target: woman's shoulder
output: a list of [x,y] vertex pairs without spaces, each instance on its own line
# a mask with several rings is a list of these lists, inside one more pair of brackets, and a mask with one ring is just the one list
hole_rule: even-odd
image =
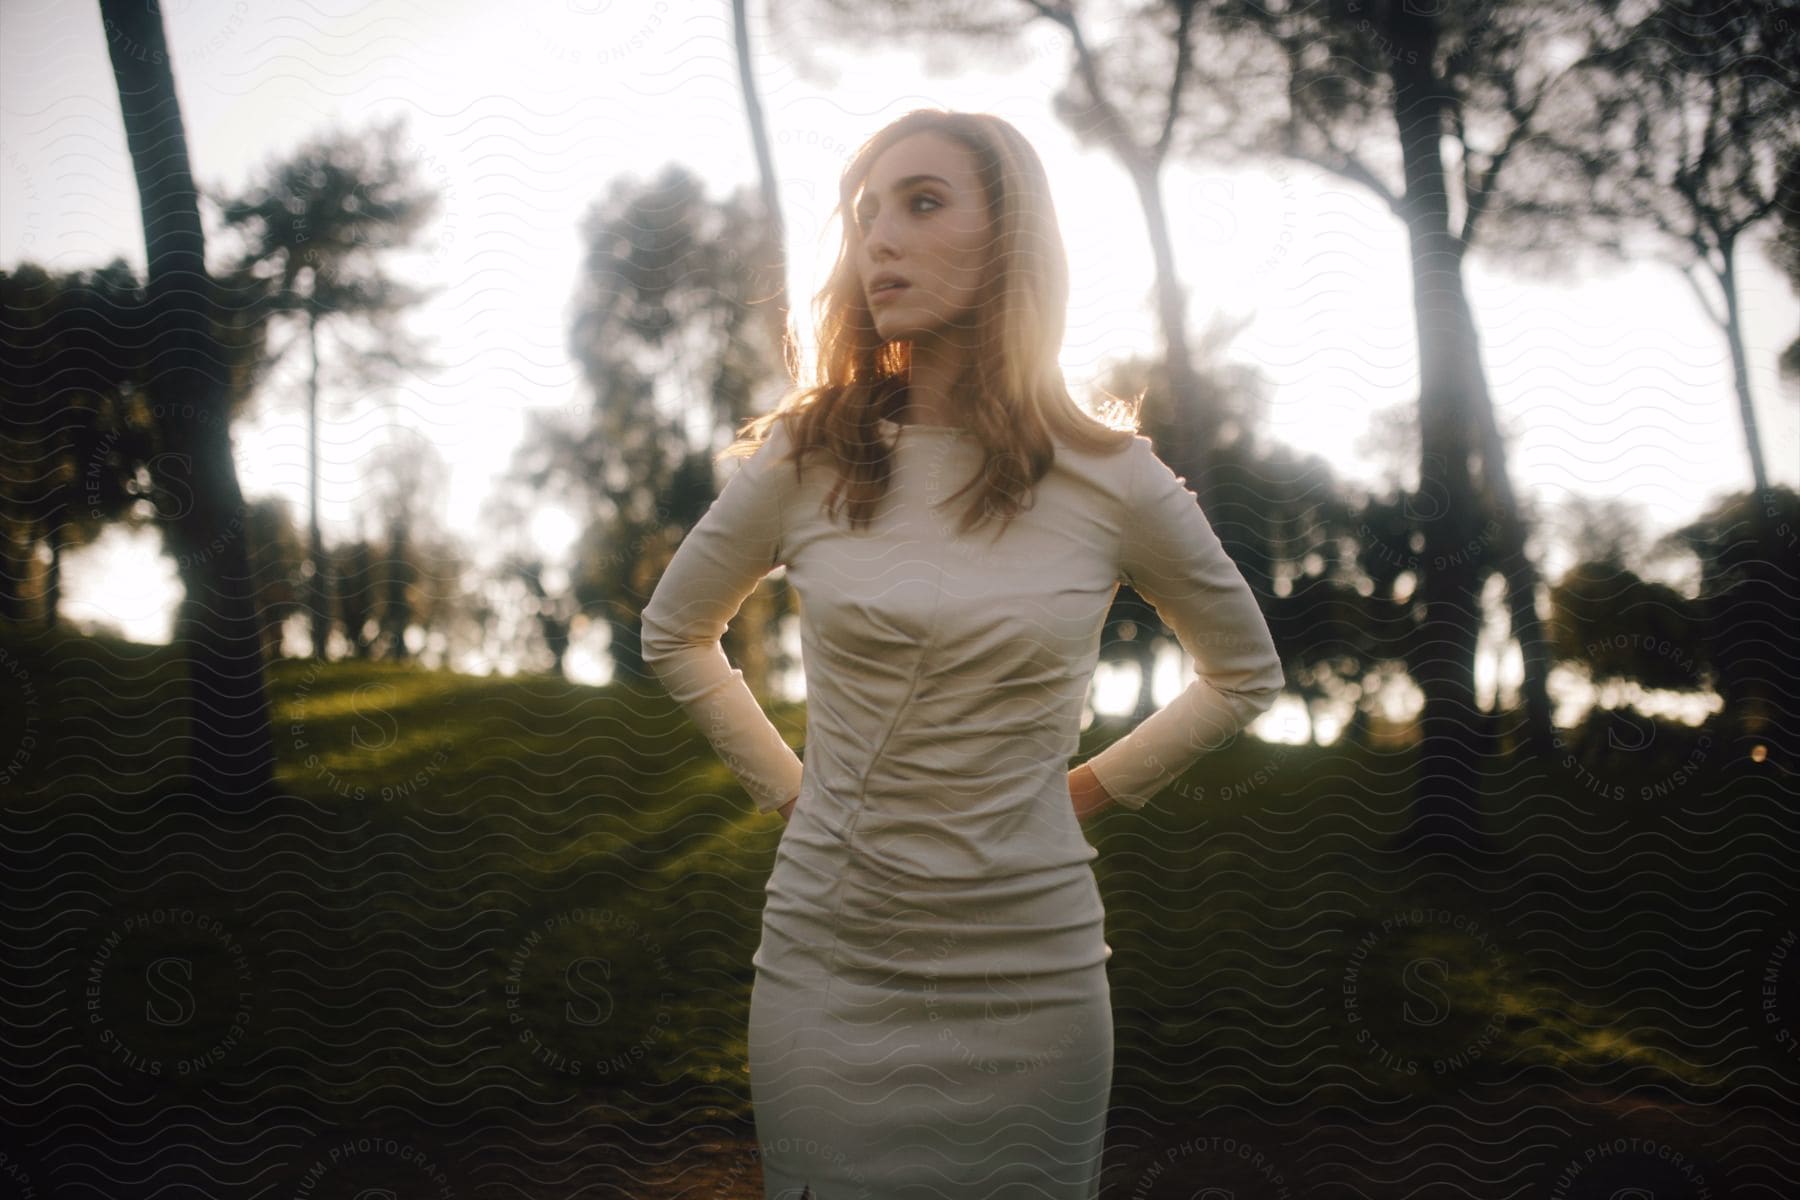
[[1097,426],[1099,433],[1093,438],[1075,438],[1053,430],[1050,434],[1058,464],[1065,470],[1124,494],[1134,473],[1142,468],[1142,459],[1153,454],[1151,439],[1134,430],[1117,427]]
[[790,425],[795,418],[791,413],[780,412],[772,414],[760,432],[760,440],[739,443],[737,451],[744,460],[744,467],[763,475],[784,468],[792,475],[797,437]]

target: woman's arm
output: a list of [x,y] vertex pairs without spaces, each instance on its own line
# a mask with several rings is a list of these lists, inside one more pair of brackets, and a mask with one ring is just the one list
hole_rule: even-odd
[[798,796],[804,765],[776,730],[737,669],[730,666],[719,639],[750,593],[781,560],[781,520],[783,497],[793,480],[793,463],[784,460],[790,441],[783,422],[776,422],[767,441],[740,464],[726,486],[683,541],[658,582],[642,614],[641,654],[646,665],[689,715],[762,812],[773,812]]
[[1148,439],[1140,438],[1128,452],[1134,455],[1119,553],[1119,575],[1153,605],[1194,661],[1195,677],[1182,693],[1087,763],[1105,793],[1123,807],[1136,809],[1274,703],[1285,682],[1283,666],[1253,593],[1222,545],[1185,482],[1153,453]]
[[1084,822],[1114,802],[1096,776],[1090,764],[1085,763],[1070,772],[1068,777],[1072,804],[1079,822]]

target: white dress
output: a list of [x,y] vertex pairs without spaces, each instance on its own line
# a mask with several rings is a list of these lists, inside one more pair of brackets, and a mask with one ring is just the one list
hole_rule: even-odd
[[[933,511],[980,466],[979,442],[959,428],[881,422],[896,458],[873,525],[857,533],[820,511],[832,480],[824,455],[812,455],[797,481],[785,424],[741,466],[674,555],[642,616],[644,658],[765,812],[799,796],[768,881],[749,1017],[749,1072],[767,1198],[826,1200],[1091,1200],[1096,1197],[1114,1054],[1103,908],[1067,781],[1106,612],[1121,579],[1151,602],[1195,661],[1196,675],[1183,693],[1088,762],[1116,802],[1134,810],[1275,700],[1284,672],[1254,597],[1190,493],[1142,436],[1111,456],[1056,445],[1057,462],[1035,488],[1035,502],[994,542],[994,522],[962,537],[955,530],[971,492]],[[745,597],[779,564],[799,597],[808,717],[804,764],[784,742],[718,644]]]

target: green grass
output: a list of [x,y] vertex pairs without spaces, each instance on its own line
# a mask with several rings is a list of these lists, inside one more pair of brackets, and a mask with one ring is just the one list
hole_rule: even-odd
[[[73,894],[99,897],[69,928],[82,954],[124,913],[157,904],[219,908],[250,941],[256,977],[254,1036],[202,1077],[367,1110],[577,1096],[647,1117],[749,1116],[744,1034],[762,894],[782,822],[759,814],[684,715],[659,693],[535,678],[476,678],[388,664],[278,662],[268,674],[282,803],[191,835],[176,832],[161,810],[185,706],[168,652],[102,638],[9,636],[0,640],[15,675],[0,720],[46,729],[7,808],[25,843],[64,851],[98,838],[115,870],[78,872]],[[1732,988],[1754,976],[1765,911],[1785,904],[1786,821],[1757,821],[1757,799],[1713,765],[1672,799],[1646,802],[1667,763],[1618,762],[1604,768],[1629,798],[1596,799],[1575,774],[1493,762],[1484,810],[1510,866],[1488,877],[1392,853],[1387,842],[1405,823],[1410,764],[1405,756],[1264,745],[1245,738],[1207,758],[1142,812],[1109,811],[1087,827],[1108,916],[1117,1046],[1115,1097],[1129,1107],[1186,1112],[1198,1105],[1420,1099],[1516,1078],[1576,1088],[1664,1088],[1692,1098],[1723,1094],[1735,1072],[1781,1070],[1781,1061]],[[144,1053],[176,1056],[195,1045],[195,1027],[138,1031]],[[802,740],[804,708],[778,705],[770,714],[792,745]],[[140,971],[156,943],[142,942],[114,966]],[[1115,722],[1084,737],[1084,756],[1123,730]],[[39,860],[34,878],[48,890],[59,866]],[[204,1014],[213,1033],[231,1014],[216,1004]]]

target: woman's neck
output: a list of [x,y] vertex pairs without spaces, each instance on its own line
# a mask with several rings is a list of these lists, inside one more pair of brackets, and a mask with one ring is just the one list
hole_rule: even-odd
[[903,407],[898,417],[901,423],[958,427],[967,425],[967,397],[953,397],[951,390],[972,357],[968,348],[934,338],[915,341],[911,347],[907,384],[903,398]]

